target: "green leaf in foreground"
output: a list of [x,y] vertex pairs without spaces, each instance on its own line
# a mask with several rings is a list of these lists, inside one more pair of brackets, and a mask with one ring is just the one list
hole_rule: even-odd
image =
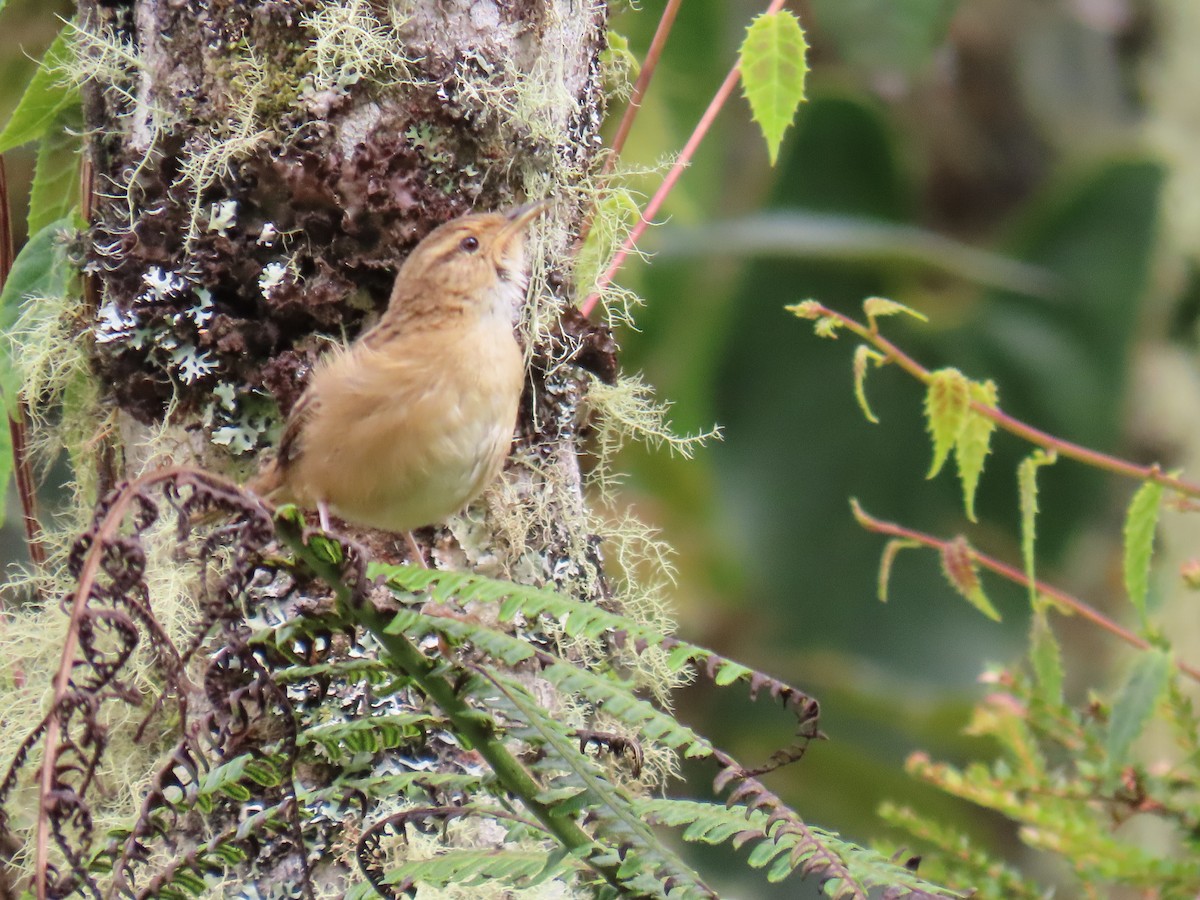
[[61,296],[66,289],[72,271],[66,257],[65,247],[60,237],[75,227],[70,218],[64,218],[45,226],[28,241],[15,260],[8,279],[0,293],[0,387],[5,405],[10,415],[15,412],[21,385],[14,358],[13,346],[8,338],[20,314],[27,297]]
[[79,182],[82,118],[81,108],[72,106],[61,111],[39,143],[34,176],[31,189],[28,222],[28,234],[34,234],[47,225],[68,215],[79,202]]
[[1147,481],[1136,492],[1127,511],[1124,527],[1124,583],[1130,599],[1141,619],[1145,619],[1151,560],[1163,489],[1159,483]]
[[738,55],[744,93],[750,105],[753,119],[759,124],[766,140],[771,166],[776,163],[783,135],[792,122],[799,104],[805,99],[805,83],[808,69],[806,59],[807,46],[803,30],[797,17],[788,10],[760,15],[751,22]]
[[1114,702],[1106,740],[1106,748],[1110,767],[1115,770],[1125,764],[1132,744],[1141,733],[1166,685],[1170,673],[1171,661],[1167,653],[1158,649],[1151,649],[1141,653],[1135,662],[1128,678]]
[[63,65],[73,54],[64,29],[51,45],[0,135],[0,154],[44,136],[63,111],[80,103],[79,88],[64,77]]

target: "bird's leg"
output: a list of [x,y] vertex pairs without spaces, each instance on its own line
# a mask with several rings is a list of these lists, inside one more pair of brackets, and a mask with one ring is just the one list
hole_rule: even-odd
[[412,559],[423,569],[429,569],[420,546],[416,541],[411,531],[405,531],[404,536],[407,547]]
[[331,531],[328,504],[323,500],[318,500],[317,504],[319,520],[323,532],[327,534]]

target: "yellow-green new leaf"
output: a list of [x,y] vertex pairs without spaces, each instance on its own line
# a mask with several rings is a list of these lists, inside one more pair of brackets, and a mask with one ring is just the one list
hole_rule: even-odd
[[808,69],[806,59],[807,46],[803,30],[797,17],[788,10],[769,14],[765,13],[755,18],[748,27],[746,37],[740,49],[739,60],[744,93],[750,105],[753,119],[759,124],[766,140],[771,166],[776,163],[783,135],[792,122],[799,104],[805,99],[805,83]]
[[931,373],[926,389],[925,408],[928,429],[933,440],[933,460],[927,479],[935,477],[958,442],[969,409],[970,399],[970,382],[958,369],[948,368]]
[[843,327],[843,323],[838,319],[832,316],[824,316],[816,320],[814,327],[815,336],[832,339],[836,339],[838,329]]
[[[990,441],[996,426],[994,420],[974,410],[968,408],[955,451],[957,465],[964,496],[965,511],[971,521],[977,521],[974,506],[975,494],[979,479],[984,467],[985,458],[990,452]],[[991,380],[984,383],[971,382],[969,386],[970,400],[993,408],[997,402],[997,387]]]
[[796,304],[786,306],[785,309],[801,319],[815,320],[821,316],[823,308],[819,302],[813,299],[809,299]]
[[593,289],[601,272],[608,264],[616,248],[628,233],[632,226],[640,217],[640,210],[629,189],[619,187],[603,191],[596,201],[592,224],[584,243],[575,258],[575,283],[584,294]]
[[960,536],[944,545],[941,555],[943,572],[950,583],[961,595],[986,616],[995,621],[1000,621],[1001,617],[984,592],[974,557],[974,552],[964,537]]
[[877,595],[880,602],[885,604],[888,600],[888,588],[890,581],[890,575],[896,558],[901,550],[917,548],[921,545],[914,541],[895,537],[886,544],[881,559],[877,584]]
[[1131,602],[1144,623],[1146,612],[1146,600],[1148,592],[1151,560],[1163,489],[1159,483],[1147,481],[1136,492],[1129,506],[1124,525],[1124,576],[1125,586]]
[[865,393],[865,379],[870,363],[874,362],[876,366],[882,365],[887,359],[868,345],[862,344],[856,349],[853,361],[853,367],[855,396],[859,405],[868,421],[874,424],[878,424],[879,420],[870,408]]
[[899,302],[881,297],[870,297],[863,302],[864,313],[871,322],[874,331],[876,318],[882,316],[889,316],[903,313],[918,319],[923,322],[928,322],[927,316]]
[[1029,592],[1032,607],[1036,607],[1038,594],[1035,582],[1035,553],[1037,502],[1037,469],[1043,466],[1053,464],[1057,458],[1056,452],[1037,449],[1020,464],[1018,471],[1019,502],[1021,518],[1021,544],[1025,575],[1029,582]]

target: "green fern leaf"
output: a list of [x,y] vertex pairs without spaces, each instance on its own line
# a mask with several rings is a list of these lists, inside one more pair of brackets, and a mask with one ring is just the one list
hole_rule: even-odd
[[1146,616],[1146,601],[1149,589],[1150,567],[1163,490],[1162,485],[1148,480],[1136,492],[1127,511],[1124,527],[1124,581],[1129,598],[1144,624]]
[[798,19],[791,11],[783,10],[776,13],[758,15],[749,26],[738,56],[744,93],[750,105],[753,119],[759,124],[766,140],[771,166],[775,165],[783,135],[792,122],[799,104],[804,101],[807,71],[805,35]]
[[572,876],[578,871],[579,863],[569,856],[552,860],[549,852],[511,847],[495,850],[457,849],[445,851],[429,859],[406,861],[388,872],[384,880],[402,892],[417,886],[429,890],[444,890],[455,888],[489,886],[489,895],[503,893],[501,885],[516,889],[535,887],[551,879]]

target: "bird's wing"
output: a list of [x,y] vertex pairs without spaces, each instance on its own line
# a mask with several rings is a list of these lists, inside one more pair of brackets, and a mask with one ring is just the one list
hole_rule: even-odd
[[292,409],[286,422],[277,452],[277,465],[282,470],[289,468],[299,457],[303,450],[302,435],[308,420],[314,411],[317,403],[315,392],[310,389],[305,391]]

